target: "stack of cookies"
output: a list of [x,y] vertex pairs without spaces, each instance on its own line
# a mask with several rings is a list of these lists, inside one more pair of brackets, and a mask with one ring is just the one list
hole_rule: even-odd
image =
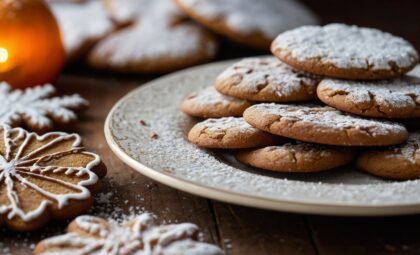
[[271,49],[274,57],[250,58],[239,61],[222,72],[214,82],[214,86],[188,96],[182,104],[181,110],[192,116],[207,119],[195,125],[188,134],[189,141],[201,147],[234,150],[238,161],[262,169],[284,172],[315,172],[335,168],[355,161],[358,168],[380,177],[404,180],[420,178],[420,133],[414,130],[409,133],[404,123],[414,123],[420,116],[420,78],[406,74],[418,64],[418,54],[411,44],[403,39],[375,29],[337,24],[324,26],[305,26],[282,33],[272,42]]

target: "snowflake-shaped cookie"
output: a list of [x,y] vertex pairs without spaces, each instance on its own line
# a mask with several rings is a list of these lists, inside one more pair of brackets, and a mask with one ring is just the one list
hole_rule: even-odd
[[152,216],[148,213],[144,213],[131,220],[127,220],[120,224],[112,220],[107,220],[92,216],[79,216],[68,227],[68,233],[60,236],[49,238],[39,243],[35,249],[34,254],[40,255],[65,254],[79,255],[83,254],[98,255],[160,255],[170,254],[207,255],[215,255],[224,254],[219,247],[213,245],[196,241],[198,230],[196,225],[188,223],[165,225],[158,226],[154,224]]
[[0,124],[5,124],[13,126],[19,126],[22,124],[36,131],[46,131],[51,130],[53,126],[53,122],[60,124],[65,124],[76,120],[77,116],[74,112],[87,108],[88,102],[77,94],[69,96],[57,97],[49,97],[55,93],[55,89],[52,85],[48,84],[22,90],[17,89],[12,91],[8,83],[2,82],[0,85]]
[[92,203],[92,196],[90,190],[97,187],[98,179],[105,175],[106,169],[101,163],[99,156],[93,153],[87,152],[81,146],[81,139],[79,135],[59,132],[50,132],[41,136],[26,131],[20,128],[11,128],[5,125],[0,125],[0,226],[4,225],[17,230],[32,230],[40,227],[45,224],[50,217],[57,218],[73,217],[89,209]]

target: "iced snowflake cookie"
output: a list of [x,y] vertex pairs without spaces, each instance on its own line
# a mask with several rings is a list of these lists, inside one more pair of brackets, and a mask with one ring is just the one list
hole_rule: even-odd
[[235,157],[241,162],[256,167],[268,170],[283,172],[316,172],[335,168],[349,163],[353,159],[353,154],[351,151],[340,148],[326,146],[307,143],[295,142],[297,143],[287,143],[276,146],[270,146],[262,148],[243,151],[238,153]]
[[251,0],[231,0],[227,1],[221,0],[176,0],[178,6],[186,12],[190,16],[207,27],[237,42],[254,47],[267,50],[270,46],[271,41],[281,32],[303,25],[316,24],[317,20],[313,13],[304,6],[296,1],[290,0],[261,0],[257,1]]
[[111,20],[103,5],[102,1],[94,0],[88,0],[79,3],[62,1],[50,1],[49,4],[58,22],[62,35],[65,50],[66,50],[68,61],[74,61],[79,59],[87,53],[95,43],[113,31],[115,26]]
[[124,72],[152,72],[156,73],[167,72],[208,61],[216,56],[218,45],[214,36],[206,30],[188,20],[186,16],[179,10],[171,0],[152,1],[148,0],[108,0],[107,5],[114,19],[120,22],[134,20],[132,25],[114,33],[95,46],[89,57],[90,66],[101,69],[107,69]]
[[0,84],[0,124],[6,124],[12,126],[18,126],[23,125],[36,131],[43,132],[53,129],[53,123],[60,124],[66,124],[77,120],[77,116],[75,112],[83,110],[88,107],[88,102],[77,94],[69,96],[57,97],[50,97],[55,93],[55,89],[52,85],[48,84],[22,90],[11,90],[11,86],[4,82]]
[[257,129],[245,122],[243,118],[225,117],[226,118],[210,119],[197,123],[188,133],[188,141],[201,147],[210,148],[230,149],[249,148],[275,144],[281,139],[277,139],[277,137]]
[[418,54],[414,48],[410,43],[403,39],[376,29],[344,25],[345,24],[331,24],[324,26],[305,26],[280,34],[273,42],[271,47],[272,53],[282,61],[296,68],[312,73],[336,78],[355,79],[382,79],[400,76],[414,68],[418,61]]
[[357,167],[367,172],[380,177],[402,180],[413,179],[420,178],[420,132],[414,132],[410,134],[406,143],[396,146],[389,147],[381,149],[374,149],[366,152],[360,155],[357,160]]
[[407,131],[403,125],[391,122],[367,119],[355,116],[349,115],[328,106],[306,105],[280,104],[258,104],[248,108],[244,113],[244,119],[253,126],[259,129],[278,135],[291,138],[302,141],[324,144],[348,146],[381,146],[398,144],[402,143],[406,140],[408,135]]
[[395,79],[372,81],[356,81],[346,80],[324,79],[319,85],[317,89],[317,94],[321,101],[333,107],[343,111],[365,116],[389,118],[416,118],[420,117],[420,78],[412,76],[403,76]]
[[195,93],[190,94],[181,104],[181,110],[185,113],[191,116],[203,118],[211,118],[228,117],[232,116],[237,117],[242,116],[244,110],[252,105],[248,101],[223,95],[216,91],[214,87],[212,86]]
[[198,228],[195,224],[188,223],[165,225],[158,225],[154,224],[151,214],[144,213],[133,219],[122,222],[121,224],[114,221],[86,215],[77,217],[68,227],[68,233],[43,240],[35,248],[34,255],[72,254],[107,255],[126,255],[130,254],[167,255],[183,254],[194,255],[221,255],[225,253],[217,246],[197,241]]
[[93,202],[91,192],[98,189],[99,179],[105,175],[106,170],[98,155],[85,151],[81,144],[81,139],[79,135],[56,132],[47,133],[41,136],[18,128],[13,128],[3,125],[0,130],[0,225],[5,225],[12,229],[22,231],[33,230],[41,227],[51,218],[57,219],[70,218],[78,215],[88,210]]
[[270,102],[287,102],[311,100],[316,98],[316,87],[321,79],[319,76],[312,75],[295,69],[285,64],[273,57],[269,58],[246,58],[233,65],[228,68],[218,76],[215,82],[215,87],[220,93],[234,97],[255,101]]

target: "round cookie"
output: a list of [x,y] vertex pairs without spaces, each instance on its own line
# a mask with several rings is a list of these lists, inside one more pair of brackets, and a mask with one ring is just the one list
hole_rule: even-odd
[[89,64],[94,68],[125,72],[156,73],[168,72],[209,61],[216,56],[218,47],[217,41],[213,35],[198,25],[191,22],[175,5],[172,0],[161,0],[157,1],[143,0],[110,0],[106,3],[114,19],[121,23],[134,19],[131,25],[112,34],[98,43],[93,49],[89,56]]
[[223,95],[216,91],[214,87],[212,86],[195,93],[190,94],[181,104],[181,110],[185,113],[191,116],[203,118],[211,118],[230,117],[230,116],[237,117],[241,117],[245,109],[252,105],[251,103],[245,100],[235,98]]
[[357,81],[347,80],[325,79],[320,83],[317,89],[317,94],[320,100],[333,107],[349,113],[365,116],[387,118],[420,118],[420,78],[406,75],[395,79],[372,81]]
[[295,1],[289,0],[231,0],[227,1],[223,0],[176,0],[177,5],[190,16],[205,26],[220,34],[225,36],[236,42],[261,49],[268,50],[272,41],[279,33],[302,25],[317,24],[317,19],[313,13],[303,5]]
[[198,123],[188,132],[188,140],[192,143],[200,147],[210,148],[229,149],[251,148],[256,147],[276,144],[276,142],[281,140],[279,138],[270,134],[264,132],[249,125],[243,118],[231,117],[223,117],[225,118],[213,119],[208,119]]
[[223,94],[235,97],[254,101],[271,102],[287,102],[304,101],[316,99],[316,87],[321,79],[319,76],[314,75],[297,70],[285,64],[273,57],[266,58],[247,58],[242,60],[228,68],[218,76],[215,82],[215,86],[218,91]]
[[398,144],[403,142],[407,139],[408,133],[404,126],[400,124],[391,122],[360,118],[360,117],[349,115],[328,106],[280,104],[258,104],[248,108],[244,113],[244,119],[253,126],[264,131],[302,141],[333,145],[352,146],[381,146]]
[[367,172],[380,177],[403,180],[420,178],[420,132],[414,132],[410,134],[406,143],[396,146],[389,147],[381,149],[375,149],[364,153],[359,156],[357,160],[357,167]]
[[330,169],[347,164],[353,159],[353,153],[345,149],[307,143],[295,142],[297,143],[288,143],[281,145],[243,151],[239,152],[236,156],[237,160],[243,163],[256,167],[268,170],[283,172],[300,172],[304,173],[311,172],[316,172]]
[[271,50],[274,55],[282,61],[298,69],[312,73],[337,78],[365,80],[390,78],[399,76],[409,71],[415,67],[419,59],[418,54],[415,49],[410,43],[403,39],[376,29],[345,25],[343,24],[331,24],[324,26],[305,26],[280,34],[273,42],[271,46]]

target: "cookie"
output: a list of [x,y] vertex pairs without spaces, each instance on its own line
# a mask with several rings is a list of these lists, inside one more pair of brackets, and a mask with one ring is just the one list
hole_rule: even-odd
[[69,96],[57,97],[50,97],[55,93],[55,89],[52,85],[48,84],[22,90],[16,89],[12,91],[9,84],[2,82],[0,85],[0,124],[6,124],[12,126],[24,126],[30,129],[40,132],[44,132],[50,130],[54,127],[54,123],[64,125],[68,124],[77,120],[76,112],[84,110],[88,107],[88,102],[77,94]]
[[188,132],[188,140],[192,143],[200,147],[210,148],[229,149],[250,148],[275,144],[279,139],[272,135],[264,132],[251,126],[242,118],[228,117],[216,119],[208,119],[198,123]]
[[346,114],[343,112],[327,106],[307,105],[279,104],[258,104],[248,108],[244,113],[244,118],[248,123],[257,128],[278,135],[293,138],[297,140],[322,144],[349,146],[381,146],[398,144],[402,143],[407,139],[408,133],[404,126],[400,124],[386,121],[367,119]]
[[218,76],[215,82],[215,87],[220,93],[234,97],[255,101],[270,102],[283,102],[304,101],[311,100],[316,98],[316,86],[321,79],[319,76],[312,75],[295,69],[283,63],[275,58],[246,58],[234,64],[228,68]]
[[268,170],[283,172],[293,172],[300,173],[316,172],[335,168],[349,163],[353,157],[353,153],[348,150],[332,147],[307,143],[295,142],[297,143],[286,143],[281,145],[264,147],[264,148],[242,151],[236,155],[237,160],[243,163],[256,167]]
[[13,128],[3,125],[0,130],[0,224],[19,231],[27,231],[37,229],[46,224],[48,220],[52,218],[57,219],[70,218],[87,211],[93,203],[92,193],[98,189],[99,179],[105,175],[106,171],[98,155],[85,151],[81,144],[81,139],[79,135],[56,132],[47,133],[41,136],[26,131],[20,128]]
[[387,118],[420,118],[420,78],[406,75],[395,79],[372,81],[358,81],[346,80],[324,79],[319,85],[317,89],[317,94],[320,100],[333,107],[343,111],[363,116]]
[[115,25],[110,18],[103,5],[102,1],[94,0],[88,0],[86,1],[75,2],[67,1],[50,1],[49,5],[58,22],[61,31],[63,44],[66,52],[68,61],[71,62],[78,60],[85,56],[95,43],[109,34],[115,29]]
[[410,134],[406,143],[396,146],[375,149],[366,152],[360,155],[357,160],[357,164],[358,168],[374,175],[386,178],[402,180],[415,179],[420,177],[420,132],[414,132]]
[[404,39],[376,29],[345,25],[346,24],[330,24],[325,26],[305,26],[288,31],[281,34],[274,40],[271,46],[271,50],[274,55],[282,61],[294,67],[308,72],[325,76],[337,78],[365,80],[390,78],[399,76],[409,71],[415,67],[419,59],[418,54],[413,46]]
[[190,94],[181,104],[181,110],[185,113],[191,116],[203,118],[211,118],[230,117],[230,116],[237,117],[241,117],[245,109],[252,105],[251,103],[245,100],[235,98],[223,95],[216,91],[213,86],[204,89],[198,92]]
[[303,5],[295,1],[287,0],[261,0],[257,1],[251,0],[231,0],[227,1],[221,0],[175,0],[179,7],[194,19],[210,29],[231,39],[239,43],[265,50],[269,49],[271,41],[280,33],[289,29],[303,25],[314,24],[318,24],[317,19],[313,13]]
[[224,253],[217,246],[197,241],[198,237],[198,227],[191,223],[187,223],[164,225],[159,225],[155,224],[152,215],[145,213],[132,218],[125,220],[121,223],[111,220],[88,215],[80,216],[71,222],[68,228],[68,233],[61,235],[48,238],[37,244],[34,251],[34,255],[73,254],[89,254],[93,255],[98,254],[113,254],[117,255],[130,254],[180,254],[203,255],[220,255]]
[[108,6],[114,19],[121,22],[135,18],[133,24],[112,34],[97,44],[89,55],[89,64],[94,68],[125,72],[156,73],[168,72],[209,61],[216,56],[218,47],[215,37],[208,31],[189,20],[175,5],[171,0],[152,1],[148,0],[108,0]]

